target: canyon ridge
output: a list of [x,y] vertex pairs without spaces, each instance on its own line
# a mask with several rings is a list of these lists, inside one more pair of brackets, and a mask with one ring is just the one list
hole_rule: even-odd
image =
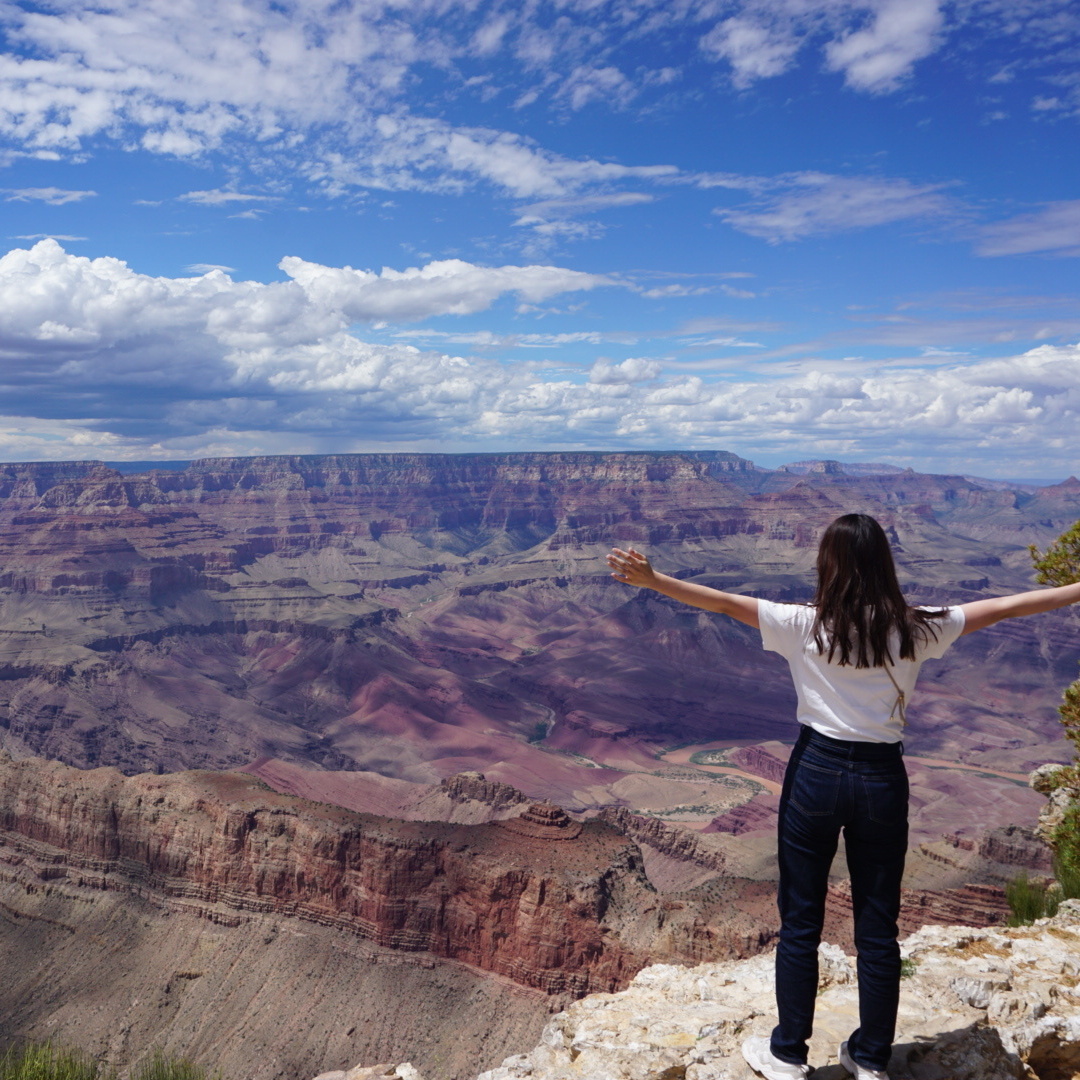
[[[532,1045],[550,1010],[583,993],[620,990],[646,963],[749,957],[772,942],[776,792],[795,731],[793,694],[783,660],[762,651],[756,631],[613,582],[602,559],[612,545],[639,547],[666,573],[782,601],[809,599],[817,537],[831,518],[854,509],[874,514],[889,531],[908,598],[932,606],[1032,587],[1029,543],[1043,547],[1080,517],[1080,480],[1043,487],[821,461],[768,470],[720,451],[479,455],[363,455],[206,460],[134,473],[93,462],[0,464],[0,732],[3,815],[0,932],[26,963],[21,1002],[0,1034],[89,1031],[87,1016],[122,1017],[132,994],[141,1002],[125,1036],[109,1021],[112,1061],[127,1060],[135,1034],[227,1057],[227,1016],[261,1045],[276,1045],[268,977],[299,990],[323,963],[344,964],[368,1005],[359,1035],[353,998],[327,999],[292,1036],[293,1056],[270,1050],[260,1077],[311,1074],[330,1057],[414,1060],[448,1078]],[[1069,612],[1000,625],[962,642],[924,670],[905,742],[913,799],[904,929],[935,922],[997,923],[1004,909],[1000,885],[1019,870],[1046,873],[1050,857],[1030,831],[1044,802],[1025,782],[1032,767],[1069,756],[1055,711],[1063,687],[1076,677],[1080,622]],[[74,957],[101,971],[110,936],[145,959],[145,987],[62,1005],[33,991]],[[844,945],[848,898],[840,862],[830,900],[830,939]],[[253,947],[272,958],[245,990],[227,973]],[[180,955],[197,924],[215,938],[215,966]],[[394,1036],[407,1000],[427,1002],[411,1049]],[[230,986],[250,1007],[219,1014],[208,1004]],[[469,1054],[445,1057],[455,1025],[472,1034]]]

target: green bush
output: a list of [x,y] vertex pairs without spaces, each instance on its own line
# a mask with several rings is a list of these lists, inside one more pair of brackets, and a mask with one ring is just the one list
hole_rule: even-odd
[[1080,580],[1080,520],[1060,536],[1043,553],[1034,545],[1029,545],[1029,550],[1036,570],[1039,583],[1054,586],[1066,585]]
[[1037,919],[1053,914],[1057,907],[1057,896],[1048,895],[1050,882],[1031,880],[1025,873],[1016,877],[1006,884],[1005,892],[1011,913],[1007,923],[1011,927],[1031,924]]
[[[59,1048],[50,1042],[32,1043],[10,1049],[0,1057],[0,1080],[115,1080],[115,1073],[103,1070],[102,1066],[81,1051]],[[206,1070],[185,1059],[172,1059],[158,1052],[131,1073],[132,1080],[219,1080],[218,1076],[208,1077]]]
[[100,1065],[79,1051],[58,1048],[49,1042],[28,1044],[7,1050],[0,1059],[0,1080],[97,1080],[101,1074]]
[[1074,745],[1076,749],[1080,752],[1080,681],[1079,679],[1066,688],[1061,706],[1059,706],[1059,712],[1066,736]]
[[154,1054],[149,1061],[145,1062],[133,1073],[132,1080],[207,1080],[206,1070],[185,1059],[169,1059],[159,1052]]

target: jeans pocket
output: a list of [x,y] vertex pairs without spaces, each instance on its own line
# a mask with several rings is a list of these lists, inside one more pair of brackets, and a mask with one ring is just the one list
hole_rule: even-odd
[[869,819],[879,824],[890,826],[898,826],[906,823],[908,814],[909,792],[908,778],[906,772],[878,774],[864,774],[859,777],[860,786],[865,802],[866,813]]
[[843,772],[810,764],[802,760],[796,764],[788,796],[791,805],[808,817],[816,817],[834,815],[837,810]]

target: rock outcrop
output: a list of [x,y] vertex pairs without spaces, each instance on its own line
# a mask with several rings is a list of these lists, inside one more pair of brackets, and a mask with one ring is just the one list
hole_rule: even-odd
[[[1016,929],[974,930],[956,927],[926,927],[902,942],[907,974],[902,982],[897,1040],[888,1073],[895,1080],[1066,1080],[1080,1071],[1080,901],[1066,901],[1054,918]],[[767,1035],[774,1023],[773,953],[742,961],[684,967],[657,965],[642,970],[624,992],[584,997],[550,1020],[534,1050],[507,1058],[499,1067],[482,1072],[476,1080],[747,1080],[756,1076],[742,1060],[739,1045],[750,1034]],[[821,979],[810,1058],[821,1078],[847,1075],[836,1063],[836,1047],[858,1024],[858,995],[854,962],[833,946],[821,946]]]
[[605,807],[598,816],[603,821],[624,835],[659,852],[669,858],[690,863],[721,873],[726,869],[726,859],[722,851],[708,846],[697,833],[670,825],[654,817],[648,817],[636,814],[623,807]]
[[335,930],[386,949],[464,964],[557,997],[620,988],[647,962],[751,954],[771,941],[771,914],[762,925],[759,883],[710,874],[710,884],[679,898],[661,897],[646,878],[639,847],[601,820],[576,821],[552,803],[526,803],[517,816],[476,825],[390,819],[276,793],[248,774],[205,772],[126,777],[111,768],[84,771],[39,759],[14,760],[0,754],[0,878],[112,892],[202,913],[210,920],[242,920],[252,914],[277,915]]
[[661,911],[642,869],[640,851],[601,822],[574,823],[559,808],[540,805],[507,822],[475,826],[403,821],[355,813],[274,793],[249,775],[205,772],[126,778],[111,768],[83,772],[58,763],[0,758],[0,850],[7,865],[36,867],[41,879],[67,878],[79,884],[231,911],[283,914],[352,934],[385,947],[461,962],[552,994],[577,994],[624,985],[650,957],[678,945],[660,941]]
[[757,746],[738,747],[728,753],[729,760],[751,774],[770,780],[776,783],[782,783],[791,748],[772,743],[772,746]]

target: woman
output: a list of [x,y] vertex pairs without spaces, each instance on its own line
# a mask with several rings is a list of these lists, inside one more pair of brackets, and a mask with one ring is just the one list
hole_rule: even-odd
[[932,610],[910,607],[902,596],[886,534],[873,517],[850,513],[835,520],[822,535],[817,559],[818,589],[811,605],[782,604],[715,590],[657,573],[641,553],[614,548],[607,561],[618,581],[656,591],[690,605],[727,615],[761,630],[763,647],[786,657],[796,686],[801,731],[788,765],[781,794],[778,830],[780,935],[776,964],[776,995],[779,1021],[770,1038],[752,1037],[743,1044],[743,1056],[765,1080],[798,1080],[810,1074],[806,1063],[818,982],[817,949],[821,935],[829,871],[842,828],[851,879],[861,1024],[839,1048],[839,1061],[858,1080],[886,1080],[899,999],[900,955],[897,940],[901,881],[907,847],[907,776],[901,759],[905,708],[923,661],[941,656],[957,638],[1005,619],[1053,610],[1080,601],[1080,583]]

